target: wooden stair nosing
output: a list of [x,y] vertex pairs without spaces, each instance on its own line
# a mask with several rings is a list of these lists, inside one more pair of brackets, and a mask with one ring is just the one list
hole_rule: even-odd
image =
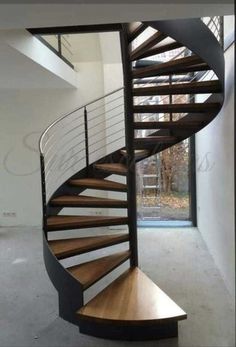
[[105,226],[124,225],[128,223],[128,219],[127,217],[95,216],[87,215],[89,216],[65,216],[59,215],[61,216],[51,216],[47,218],[47,230],[50,231],[64,230],[77,229],[91,228]]
[[83,291],[87,289],[109,273],[126,261],[130,258],[131,252],[129,251],[124,251],[100,258],[84,263],[67,268],[67,271],[81,283],[83,287]]
[[51,249],[54,255],[59,259],[63,259],[77,255],[89,252],[118,244],[129,241],[129,234],[117,234],[113,235],[104,235],[87,237],[75,238],[55,240],[52,240],[48,242]]
[[112,323],[113,325],[126,326],[130,326],[134,325],[138,326],[159,324],[166,322],[177,321],[182,320],[187,318],[187,314],[138,268],[134,267],[127,270],[120,276],[99,293],[90,301],[84,306],[77,311],[78,318],[82,320],[87,320],[98,323]]
[[95,168],[98,170],[101,170],[108,173],[122,175],[127,175],[127,168],[124,164],[116,163],[98,163],[100,164],[95,164]]
[[81,179],[70,179],[69,184],[74,186],[83,188],[88,189],[102,190],[111,191],[127,192],[127,185],[113,181],[103,179],[99,178],[85,178]]
[[150,122],[134,122],[134,128],[137,129],[190,129],[196,129],[201,126],[201,125],[205,123],[202,121],[174,121],[170,122],[166,121],[161,121],[157,122],[154,121]]
[[125,200],[112,199],[95,197],[79,195],[66,195],[64,196],[60,196],[55,198],[50,201],[50,204],[53,206],[74,207],[91,207],[110,208],[114,207],[117,208],[126,208],[128,204]]
[[159,144],[166,143],[172,143],[176,142],[177,138],[174,136],[147,136],[149,137],[145,137],[135,138],[134,140],[134,144],[136,145],[149,144],[153,145],[151,144],[161,143]]
[[168,73],[159,73],[158,76],[164,76],[172,74],[173,75],[179,75],[194,72],[204,71],[211,70],[211,68],[205,63],[201,63],[203,64],[198,64],[191,66],[180,68],[179,68],[172,72]]
[[164,40],[167,36],[164,34],[158,31],[151,36],[134,50],[131,52],[130,57],[132,61],[135,60],[139,59],[140,55],[141,55],[149,49],[160,42]]
[[215,111],[219,109],[220,107],[220,103],[194,103],[182,104],[178,103],[180,104],[169,104],[147,105],[137,105],[133,106],[133,112],[136,113],[190,113],[188,112],[194,113],[203,112],[201,113],[206,113],[210,111]]
[[176,42],[171,42],[171,43],[160,46],[155,47],[151,48],[142,54],[139,55],[139,59],[143,59],[144,58],[149,57],[163,53],[169,51],[179,48],[183,47],[184,46],[180,43]]
[[137,88],[133,88],[133,96],[141,96],[164,95],[187,94],[213,93],[218,93],[222,91],[221,85],[220,84],[218,80],[213,81],[194,82],[188,83],[183,83],[168,85],[149,87]]
[[193,56],[188,56],[186,57],[173,60],[159,64],[154,64],[150,66],[141,68],[136,68],[133,72],[133,77],[136,78],[144,77],[148,77],[165,73],[173,73],[178,70],[183,68],[190,67],[195,65],[204,63],[201,58],[195,55],[191,55]]
[[[136,159],[143,158],[149,155],[149,151],[147,150],[137,150],[133,151],[135,152],[135,157]],[[127,152],[124,148],[123,150],[120,150],[121,154],[126,157],[127,157]]]
[[141,23],[133,30],[133,31],[128,34],[128,39],[129,43],[131,42],[139,36],[147,27],[145,24]]

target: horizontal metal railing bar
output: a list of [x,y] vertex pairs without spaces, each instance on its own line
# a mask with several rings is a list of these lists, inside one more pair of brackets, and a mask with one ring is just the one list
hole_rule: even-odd
[[[45,149],[45,148],[51,139],[57,135],[56,133],[53,133],[51,136],[43,146],[44,146],[44,151]],[[76,129],[81,126],[83,126],[83,124],[78,125],[80,126],[74,127],[74,128],[69,130],[68,132],[63,135],[63,137],[71,132],[75,129]],[[125,104],[120,104],[122,105],[119,105],[109,110],[106,111],[108,112],[113,111],[115,109],[119,107],[124,105]],[[90,121],[103,115],[107,113],[105,111],[103,114],[97,115],[96,117],[92,117],[94,118],[87,120]],[[79,118],[82,118],[82,115],[76,117],[72,120],[75,121]],[[65,126],[70,125],[71,122],[70,122]],[[90,112],[89,110],[88,114]]]
[[[80,153],[83,152],[85,152],[85,148],[81,149],[73,154],[73,156],[69,157],[64,161],[61,163],[60,163],[57,161],[56,161],[53,163],[52,164],[50,168],[48,168],[48,171],[45,176],[47,178],[50,173],[51,172],[53,167],[56,166],[53,164],[57,163],[55,164],[61,164],[58,166],[62,166],[65,165],[68,161],[72,159]],[[63,156],[67,153],[65,153],[61,156]]]
[[[76,133],[76,135],[74,137],[70,138],[69,139],[67,142],[63,143],[63,147],[74,139],[84,134],[84,130],[78,133]],[[48,155],[48,151],[49,153],[51,149],[55,147],[56,143],[54,142],[49,146],[51,147],[46,148],[46,150],[44,154],[46,156]],[[65,138],[68,134],[71,134],[72,130],[72,129],[69,131],[61,137],[61,139]],[[78,129],[78,127],[75,128]],[[61,148],[60,146],[59,149]],[[73,129],[75,129],[74,127]]]
[[[77,134],[77,135],[72,138],[71,138],[65,143],[62,144],[64,145],[60,147],[56,150],[58,151],[62,148],[65,148],[66,144],[67,145],[74,140],[77,139],[78,136],[80,136],[80,134]],[[51,157],[48,158],[48,151],[47,154],[45,157],[45,162],[50,162],[50,159]],[[85,139],[84,137],[83,140],[80,142],[76,144],[78,144],[84,141]],[[52,148],[55,146],[50,147]],[[55,154],[50,155],[52,156]],[[80,133],[83,134],[85,133]]]
[[[47,171],[51,169],[55,164],[56,163],[58,163],[61,159],[62,157],[66,156],[67,153],[71,150],[73,149],[71,147],[69,150],[61,154],[60,155],[60,159],[57,154],[53,155],[55,156],[51,158],[55,160],[52,161],[51,159],[51,161],[47,163]],[[85,151],[85,147],[84,147],[80,149],[79,152]]]
[[104,138],[101,139],[89,144],[89,146],[91,146],[95,144],[105,140],[111,136],[116,134],[117,133],[118,133],[122,130],[124,130],[124,125],[123,128],[110,134]]
[[86,156],[85,156],[81,158],[80,158],[69,167],[68,167],[61,173],[62,174],[56,177],[56,179],[53,175],[52,178],[53,178],[55,183],[62,177],[63,177],[64,174],[68,171],[72,169],[73,167],[74,166],[84,159],[86,159]]
[[111,145],[116,142],[122,140],[120,139],[124,139],[124,136],[122,136],[117,139],[107,144],[106,145],[106,146],[104,146],[97,148],[92,152],[88,153],[91,155],[99,151],[107,146],[110,146]]
[[[89,128],[89,131],[94,128],[95,128],[100,125],[105,123],[104,122],[103,120],[102,122],[100,122]],[[119,113],[112,117],[112,120],[122,114],[124,114],[124,109],[123,111]],[[110,125],[110,126],[104,129],[103,130],[103,131],[113,126],[113,124]],[[106,121],[111,119],[109,118],[110,119],[106,119]],[[124,121],[124,119],[123,119],[120,121]]]
[[[61,45],[67,50],[70,55],[74,55],[73,54],[72,50],[68,47],[68,43],[71,48],[71,44],[69,44],[69,43],[66,39],[66,44],[65,41],[64,43],[62,39],[61,44]],[[61,38],[63,38],[62,36]]]
[[123,89],[124,89],[124,87],[120,87],[101,97],[97,98],[96,99],[81,106],[60,117],[47,127],[46,129],[41,136],[39,140],[39,144],[40,154],[44,155],[43,154],[43,151],[41,145],[43,140],[46,135],[47,132],[58,123],[70,115],[98,101],[115,93]]
[[[55,137],[59,135],[63,135],[63,131],[65,132],[65,128],[66,129],[68,125],[69,126],[71,125],[72,121],[74,122],[78,120],[79,119],[83,122],[79,124],[76,126],[76,130],[77,129],[84,126],[84,120],[81,114],[80,116],[75,118],[56,131],[54,131],[51,135],[46,141],[43,145],[43,146],[41,147],[45,149],[49,142]],[[68,133],[67,131],[64,135],[66,135],[72,131],[71,127],[70,129],[69,127]],[[73,130],[75,128],[74,126]]]
[[81,158],[80,158],[69,167],[66,168],[60,175],[55,178],[54,174],[52,177],[51,175],[51,179],[49,176],[48,182],[45,182],[48,184],[52,178],[53,179],[54,179],[55,184],[62,176],[63,178],[63,175],[75,165],[82,160],[86,158],[86,156],[85,156]]
[[92,118],[88,118],[88,122],[90,122],[95,119],[97,119],[97,118],[102,116],[108,113],[109,112],[110,112],[118,108],[119,107],[123,106],[125,104],[123,103],[119,105],[118,105],[115,107],[111,109],[105,111],[105,112],[98,115]]
[[124,96],[123,94],[121,95],[117,98],[110,100],[112,101],[107,102],[102,105],[99,106],[91,110],[87,109],[87,112],[90,113],[91,113],[99,109],[100,108],[105,107],[105,106],[114,102],[118,100]]
[[[68,149],[62,154],[60,155],[63,156],[67,154],[67,153],[77,146],[84,142],[84,138],[83,140],[77,143]],[[51,160],[49,161],[45,164],[45,172],[48,168],[49,163],[50,164]],[[79,151],[85,150],[85,147],[84,147]],[[50,158],[53,159],[53,157]],[[55,155],[54,156],[55,158]]]
[[[77,126],[71,129],[61,137],[61,139],[63,138],[74,131],[75,130],[76,130],[82,126],[80,125],[78,126]],[[47,149],[46,150],[44,154],[46,157],[48,153],[56,144],[57,143],[52,143],[50,147]],[[83,135],[84,133],[84,129],[82,132],[78,133],[77,132],[77,137]]]
[[101,149],[105,148],[105,147],[114,143],[122,139],[125,139],[124,135],[120,137],[119,138],[114,140],[114,141],[111,142],[106,144],[106,146],[101,146],[103,147],[98,148],[92,152],[90,152],[90,155],[94,154],[96,152]]
[[80,153],[84,151],[85,153],[85,148],[82,149],[74,153],[73,157],[70,157],[64,161],[61,165],[63,165],[73,158],[75,157]]
[[61,35],[62,42],[63,40],[70,46],[72,46],[68,39],[67,40],[66,35]]

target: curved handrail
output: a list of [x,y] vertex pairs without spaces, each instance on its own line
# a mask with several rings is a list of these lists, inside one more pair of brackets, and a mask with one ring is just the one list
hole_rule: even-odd
[[104,95],[89,102],[83,105],[78,107],[62,116],[58,118],[45,129],[40,137],[39,142],[39,146],[40,154],[43,154],[42,143],[43,140],[46,135],[51,128],[64,119],[74,113],[87,107],[92,104],[105,98],[123,89],[124,89],[124,87],[120,87],[120,88],[114,90]]

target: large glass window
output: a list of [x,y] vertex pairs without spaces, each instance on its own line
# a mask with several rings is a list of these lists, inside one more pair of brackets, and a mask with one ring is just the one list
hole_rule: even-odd
[[161,152],[141,161],[137,165],[137,195],[138,217],[139,221],[190,221],[192,213],[191,208],[191,186],[190,175],[191,155],[190,140],[187,139]]

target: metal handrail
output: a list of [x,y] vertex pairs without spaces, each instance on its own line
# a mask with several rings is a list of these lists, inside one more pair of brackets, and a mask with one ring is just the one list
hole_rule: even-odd
[[83,105],[78,107],[62,116],[57,119],[47,127],[40,137],[39,142],[39,146],[40,154],[43,155],[42,142],[48,131],[58,123],[67,117],[74,113],[87,107],[92,104],[105,98],[119,91],[124,89],[124,87],[121,87],[117,89],[110,92]]

